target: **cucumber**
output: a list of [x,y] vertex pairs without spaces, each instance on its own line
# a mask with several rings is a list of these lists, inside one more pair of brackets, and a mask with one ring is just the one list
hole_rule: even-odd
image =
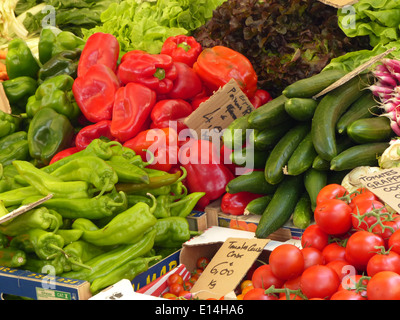
[[255,130],[254,135],[254,139],[253,141],[255,149],[260,150],[266,150],[272,148],[283,136],[287,132],[292,128],[295,122],[289,120],[279,125],[261,131]]
[[245,148],[233,151],[230,156],[230,160],[235,164],[239,166],[248,168],[253,169],[264,169],[269,153],[269,151],[264,151],[256,150],[250,146]]
[[272,185],[268,183],[265,179],[264,172],[262,171],[252,171],[251,173],[243,175],[236,177],[230,181],[228,183],[226,187],[226,192],[233,194],[244,191],[253,193],[262,194],[270,194],[274,193],[277,187],[276,185]]
[[272,197],[272,198],[262,215],[255,232],[256,238],[266,238],[271,234],[283,226],[290,218],[301,195],[304,192],[303,175],[299,175],[295,176],[285,176],[282,182],[278,186]]
[[284,89],[282,93],[288,98],[292,98],[296,97],[301,98],[310,98],[319,93],[333,83],[343,77],[346,73],[345,71],[337,70],[326,70],[328,71],[323,71],[311,77],[299,80],[288,86]]
[[378,113],[379,109],[372,93],[370,92],[365,92],[362,96],[353,103],[345,113],[341,116],[336,125],[336,129],[339,134],[345,134],[348,126],[353,122],[359,119],[365,118],[369,118],[373,116],[373,112]]
[[[349,148],[354,145],[354,142],[346,136],[341,136],[337,141],[337,152],[339,153]],[[330,168],[330,161],[325,160],[323,159],[318,155],[317,155],[314,160],[312,164],[312,168],[319,170],[329,170]]]
[[246,140],[246,131],[249,127],[248,119],[251,114],[246,115],[238,118],[231,122],[228,127],[224,130],[222,138],[224,145],[230,149],[237,149],[242,147]]
[[285,110],[285,101],[288,99],[282,95],[268,102],[250,113],[248,121],[249,123],[249,127],[254,129],[261,130],[276,126],[285,122],[291,119]]
[[321,189],[327,185],[328,173],[330,171],[322,171],[311,168],[305,172],[304,177],[304,185],[307,192],[310,198],[311,204],[311,209],[314,211],[316,207],[316,202],[317,196]]
[[270,201],[271,201],[272,197],[271,195],[268,195],[261,197],[253,200],[248,203],[244,211],[245,215],[249,214],[262,215]]
[[306,121],[312,119],[313,116],[316,108],[318,104],[318,101],[311,98],[291,98],[285,101],[285,111],[294,119],[300,121]]
[[361,119],[356,120],[347,127],[347,134],[354,142],[362,144],[367,143],[378,142],[382,142],[389,141],[394,134],[390,124],[390,120],[386,117],[382,116],[380,117],[376,117]]
[[307,192],[304,192],[301,196],[296,205],[292,216],[292,221],[294,226],[298,228],[303,229],[307,228],[310,224],[313,217],[313,211],[311,208],[311,201],[309,196]]
[[330,169],[336,171],[349,170],[359,166],[378,166],[378,158],[389,146],[389,142],[378,142],[374,143],[370,143],[357,145],[349,148],[345,150],[332,159],[330,163],[331,165]]
[[337,155],[336,136],[335,138],[337,121],[350,105],[362,95],[361,89],[365,83],[366,75],[364,75],[359,77],[358,76],[325,95],[321,100],[317,107],[313,117],[311,129],[314,146],[321,158],[329,161]]
[[288,161],[297,147],[304,138],[310,131],[310,125],[307,123],[299,123],[282,137],[272,150],[268,158],[266,163],[264,172],[266,181],[271,184],[277,184],[283,180],[284,176],[283,169],[285,165],[287,165]]
[[300,174],[304,172],[311,167],[314,160],[317,155],[312,141],[311,132],[309,132],[306,136],[300,143],[293,153],[288,161],[287,168],[287,174],[292,175],[296,175]]

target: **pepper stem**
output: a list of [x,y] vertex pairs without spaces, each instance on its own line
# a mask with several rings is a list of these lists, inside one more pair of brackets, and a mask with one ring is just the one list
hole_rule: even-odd
[[177,46],[178,48],[182,48],[186,51],[184,52],[188,52],[191,48],[191,46],[186,42],[182,42],[178,44]]
[[153,76],[160,80],[163,80],[165,77],[166,76],[165,69],[161,68],[157,68],[155,74],[154,72]]
[[191,201],[193,199],[190,197],[185,198],[187,199],[183,199],[172,203],[168,205],[170,208],[175,207],[187,202]]
[[46,260],[50,260],[56,257],[60,252],[64,254],[65,256],[66,254],[66,253],[63,249],[52,243],[50,243],[49,242],[48,247],[57,251],[59,251],[55,253],[46,257]]
[[76,266],[84,268],[90,270],[92,270],[92,267],[89,266],[82,263],[76,262],[78,261],[70,260],[70,257],[69,256],[65,257],[68,259],[68,262]]
[[153,203],[153,204],[150,208],[150,212],[152,215],[155,211],[157,206],[157,201],[153,194],[149,193],[145,194],[148,195],[151,199],[152,197]]
[[143,149],[141,150],[149,154],[150,154],[151,157],[149,161],[145,162],[143,162],[144,167],[145,167],[153,163],[155,158],[153,153],[150,151],[146,149]]
[[54,221],[55,223],[55,227],[53,231],[52,232],[52,233],[56,233],[58,230],[60,226],[59,220],[53,215],[51,213],[48,217],[49,219]]

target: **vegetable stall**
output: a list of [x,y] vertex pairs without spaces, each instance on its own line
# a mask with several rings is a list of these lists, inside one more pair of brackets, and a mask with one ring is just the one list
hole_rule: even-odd
[[[316,0],[286,1],[224,0],[166,1],[101,0],[42,0],[30,1],[4,0],[0,9],[0,266],[40,274],[50,266],[54,276],[88,283],[91,296],[125,279],[132,281],[175,252],[181,250],[187,241],[205,232],[189,224],[192,213],[207,213],[208,208],[217,206],[218,215],[230,219],[232,228],[254,232],[254,239],[269,239],[281,229],[294,228],[301,232],[296,245],[284,243],[276,247],[262,264],[254,263],[235,290],[235,299],[243,300],[400,300],[400,224],[397,198],[400,124],[398,114],[400,71],[399,21],[394,18],[400,7],[396,1],[361,0],[352,5],[354,25],[348,27],[349,17],[343,10]],[[220,127],[218,141],[197,136],[186,120],[211,105],[214,97],[233,79],[242,101],[227,108],[223,119],[232,118],[226,127]],[[213,257],[201,256],[189,280],[172,275],[162,298],[184,300],[196,298],[190,291]],[[232,110],[248,101],[251,106],[238,116]],[[211,117],[198,119],[204,130],[211,128]],[[245,223],[250,216],[256,224]]]

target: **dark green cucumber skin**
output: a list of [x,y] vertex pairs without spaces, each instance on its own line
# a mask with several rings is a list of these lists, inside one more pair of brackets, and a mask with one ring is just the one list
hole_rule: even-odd
[[314,160],[317,155],[312,141],[311,132],[309,132],[306,136],[300,143],[293,153],[288,162],[287,169],[287,173],[290,175],[296,175],[300,174],[304,172],[311,167]]
[[[346,136],[341,136],[337,141],[337,152],[340,153],[348,148],[349,148],[355,144],[353,141]],[[330,168],[330,161],[325,160],[323,159],[318,155],[317,155],[314,160],[312,166],[312,168],[319,170],[329,170]]]
[[367,91],[349,107],[349,108],[339,119],[336,126],[336,129],[339,134],[345,134],[348,126],[355,121],[359,119],[365,118],[369,118],[374,116],[374,109],[375,111],[375,115],[378,111],[377,102],[376,102],[372,93]]
[[274,193],[271,200],[263,213],[261,217],[255,233],[257,238],[266,238],[271,234],[283,226],[290,218],[301,195],[304,190],[303,177],[301,174],[296,176],[285,176],[284,180],[279,184],[277,189]]
[[338,70],[327,70],[315,75],[311,77],[296,81],[296,82],[288,86],[283,90],[283,94],[288,98],[310,98],[319,93],[330,85],[344,76],[346,72]]
[[347,149],[339,154],[331,160],[330,164],[331,164],[330,170],[337,171],[350,170],[355,168],[359,166],[378,166],[378,158],[389,146],[389,142],[378,142],[374,143],[368,143],[364,144],[356,145]]
[[307,192],[310,198],[312,211],[313,210],[314,211],[316,207],[316,202],[317,196],[320,191],[323,187],[327,185],[328,173],[328,171],[322,171],[311,168],[305,172],[304,177],[304,185]]
[[382,142],[389,141],[394,134],[390,124],[390,120],[386,117],[376,117],[361,119],[356,120],[347,127],[347,134],[354,142],[362,144],[367,143],[378,142]]
[[313,211],[311,208],[311,201],[309,196],[307,192],[303,192],[303,193],[297,203],[293,213],[292,220],[294,226],[300,229],[304,229],[309,226],[313,217]]
[[[223,135],[223,142],[226,147],[230,149],[237,149],[241,147],[244,143],[246,140],[246,130],[250,128],[249,127],[248,119],[250,115],[250,114],[243,116],[236,119],[224,130]],[[240,132],[236,129],[241,129],[242,131]]]
[[[265,166],[266,161],[269,155],[269,151],[265,150],[264,151],[258,150],[255,149],[251,147],[247,147],[240,150],[236,150],[231,153],[231,159],[232,163],[242,167],[247,167],[251,169],[263,169]],[[250,159],[250,156],[252,159],[252,164],[247,163],[246,160]]]
[[313,117],[311,130],[313,139],[314,146],[318,154],[324,159],[330,161],[337,155],[336,136],[336,124],[341,115],[346,111],[348,107],[362,95],[362,88],[365,84],[366,76],[364,75],[360,77],[356,77],[325,95],[321,100],[317,107]]
[[271,201],[272,197],[271,195],[265,195],[265,196],[255,199],[248,203],[245,209],[245,213],[257,215],[262,215],[270,201]]
[[307,123],[300,123],[294,127],[283,136],[275,146],[272,150],[268,158],[266,163],[264,172],[266,181],[271,184],[277,184],[282,181],[284,176],[283,169],[287,164],[290,158],[297,147],[304,138],[310,131],[310,125]]
[[318,104],[318,101],[310,98],[289,98],[285,103],[285,109],[288,114],[294,119],[300,121],[306,121],[312,119],[313,116],[316,108]]
[[295,121],[289,120],[274,127],[268,128],[260,131],[256,129],[254,133],[253,140],[254,148],[258,150],[264,150],[271,149],[284,135],[288,131],[295,125]]
[[285,108],[285,101],[288,99],[282,95],[265,104],[255,110],[251,112],[248,120],[250,128],[261,130],[276,126],[285,122],[292,118],[286,113]]
[[252,171],[251,173],[244,175],[239,176],[229,181],[226,187],[226,191],[232,194],[245,191],[246,192],[261,194],[270,194],[274,193],[277,187],[276,185],[272,185],[268,183],[265,179],[264,172],[262,171]]

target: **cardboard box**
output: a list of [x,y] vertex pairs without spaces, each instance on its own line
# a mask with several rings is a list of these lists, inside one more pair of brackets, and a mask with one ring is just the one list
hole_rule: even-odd
[[[232,216],[234,215],[224,214],[221,210],[221,198],[209,204],[205,209],[205,212],[207,216],[207,221],[209,222],[209,226],[218,226],[242,230],[246,231],[255,232],[261,216],[249,214],[250,215]],[[300,239],[304,231],[305,230],[295,227],[291,221],[288,221],[284,226],[268,236],[269,239],[279,241],[286,241],[292,239]]]

